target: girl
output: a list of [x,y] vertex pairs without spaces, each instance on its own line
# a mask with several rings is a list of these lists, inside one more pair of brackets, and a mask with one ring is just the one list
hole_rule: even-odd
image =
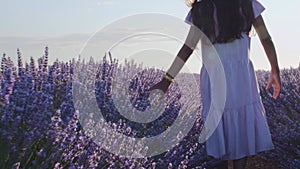
[[[216,168],[228,168],[228,160],[233,160],[234,169],[243,168],[246,166],[247,156],[254,155],[261,151],[270,150],[274,148],[266,118],[264,108],[262,104],[257,85],[257,81],[252,63],[249,59],[250,37],[251,27],[254,26],[262,44],[271,66],[271,72],[266,89],[269,89],[272,85],[274,89],[273,98],[277,99],[281,89],[280,74],[274,45],[268,32],[261,14],[265,8],[256,0],[199,0],[191,3],[191,10],[186,18],[186,22],[192,25],[189,32],[186,42],[180,50],[172,65],[160,82],[154,85],[151,89],[159,89],[166,93],[169,86],[186,61],[193,52],[199,40],[201,40],[202,51],[205,50],[205,43],[197,29],[204,33],[216,50],[223,65],[227,84],[226,89],[226,101],[224,111],[221,119],[216,129],[206,142],[206,147],[207,155],[220,159],[222,161]],[[209,76],[205,66],[202,66],[200,74],[201,81],[200,87],[203,106],[202,114],[204,118],[207,114],[211,99],[211,92]]]

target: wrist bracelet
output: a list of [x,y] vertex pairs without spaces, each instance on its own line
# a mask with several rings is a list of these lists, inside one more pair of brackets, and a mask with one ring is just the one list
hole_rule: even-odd
[[166,76],[171,77],[169,78],[174,79],[173,75],[172,77],[168,72],[166,72]]
[[164,74],[163,78],[167,80],[171,83],[175,82],[174,81],[174,79],[170,76],[168,74]]

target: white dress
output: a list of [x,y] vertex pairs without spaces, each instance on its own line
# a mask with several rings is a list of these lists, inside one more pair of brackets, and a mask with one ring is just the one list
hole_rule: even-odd
[[[227,84],[226,87],[227,93],[225,107],[222,117],[216,129],[206,142],[206,147],[207,155],[224,160],[233,160],[256,154],[262,151],[274,149],[268,124],[267,123],[265,110],[263,106],[259,92],[257,80],[252,62],[249,58],[250,42],[250,38],[244,33],[242,38],[229,43],[213,45],[217,52],[223,65]],[[200,88],[203,106],[202,117],[205,119],[209,110],[211,101],[210,80],[206,68],[203,66],[200,73]],[[253,8],[255,18],[259,16],[265,9],[257,0],[253,0]],[[190,11],[186,18],[186,22],[192,24],[191,13]]]

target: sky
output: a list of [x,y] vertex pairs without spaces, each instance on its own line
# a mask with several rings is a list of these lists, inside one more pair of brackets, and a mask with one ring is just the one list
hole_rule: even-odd
[[[28,62],[30,57],[36,58],[42,56],[45,46],[49,46],[50,54],[49,58],[50,62],[57,59],[67,61],[73,58],[77,58],[88,41],[93,35],[115,22],[130,16],[145,13],[157,13],[172,16],[184,21],[189,9],[183,0],[153,0],[149,1],[143,0],[25,0],[0,0],[0,4],[1,8],[0,13],[0,54],[5,53],[14,60],[16,57],[16,49],[20,48],[24,60]],[[300,1],[296,0],[283,1],[273,0],[259,0],[267,8],[262,14],[276,47],[278,58],[280,68],[298,67],[300,62],[300,48],[298,44],[300,36],[300,11],[298,8],[300,5]],[[252,37],[251,58],[256,69],[271,69],[269,63],[257,36]],[[140,23],[147,23],[147,20],[141,20]],[[158,51],[153,52],[159,55]],[[199,69],[193,69],[197,72]],[[162,55],[165,51],[160,53]]]

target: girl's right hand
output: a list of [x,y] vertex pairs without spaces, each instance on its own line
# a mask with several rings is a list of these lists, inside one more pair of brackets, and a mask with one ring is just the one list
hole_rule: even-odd
[[281,82],[280,78],[279,73],[278,73],[271,71],[271,73],[267,84],[266,89],[269,90],[271,86],[272,85],[274,89],[273,98],[276,99],[277,99],[280,93],[281,89]]
[[162,78],[162,80],[150,88],[149,91],[151,91],[155,89],[158,89],[163,91],[163,93],[166,93],[168,89],[170,84],[172,83],[170,82],[164,78]]

